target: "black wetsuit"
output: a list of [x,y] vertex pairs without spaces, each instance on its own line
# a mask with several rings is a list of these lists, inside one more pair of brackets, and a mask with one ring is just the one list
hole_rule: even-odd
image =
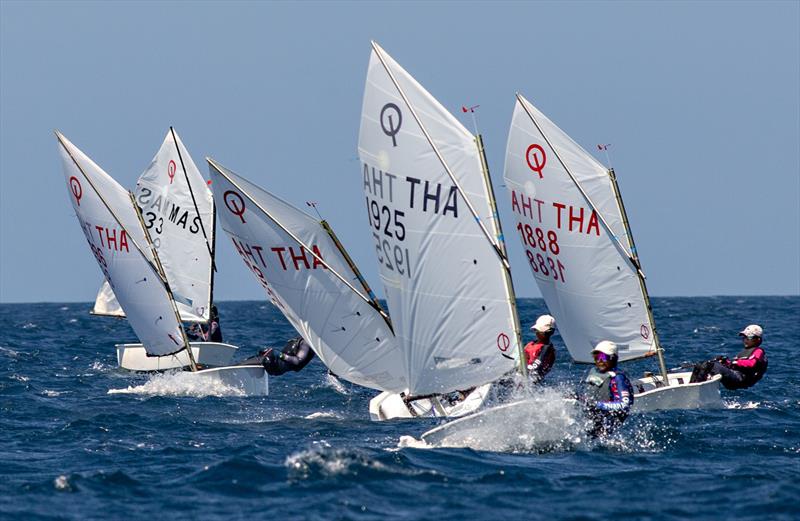
[[288,341],[278,356],[273,350],[268,351],[260,361],[269,375],[275,376],[283,374],[289,371],[300,371],[314,358],[315,354],[308,343],[305,342],[301,337],[297,337]]

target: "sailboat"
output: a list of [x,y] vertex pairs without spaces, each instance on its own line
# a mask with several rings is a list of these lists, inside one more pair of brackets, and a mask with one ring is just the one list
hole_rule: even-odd
[[632,381],[635,391],[634,410],[679,409],[721,406],[718,378],[700,383],[689,383],[691,372],[668,373],[664,359],[664,350],[657,332],[643,273],[614,171],[603,166],[521,95],[518,94],[507,145],[504,177],[510,198],[516,233],[522,242],[530,269],[552,315],[556,318],[562,338],[573,360],[579,363],[593,363],[591,350],[600,340],[611,340],[619,346],[619,360],[623,362],[653,356],[657,357],[660,372]]
[[370,401],[370,417],[375,420],[420,416],[454,417],[473,412],[484,403],[492,382],[518,369],[523,372],[521,335],[509,265],[481,139],[470,132],[376,43],[372,44],[362,110],[358,147],[369,226],[397,342],[403,352],[408,373],[408,386],[403,393],[384,392]]
[[219,383],[235,388],[247,395],[268,395],[267,375],[262,367],[234,366],[199,370],[180,318],[175,296],[154,243],[133,195],[127,191],[60,133],[56,130],[68,193],[80,225],[94,256],[131,326],[149,356],[160,357],[186,354],[194,377],[200,382]]
[[407,387],[407,369],[401,353],[397,346],[388,316],[327,222],[316,219],[223,166],[213,159],[207,158],[222,227],[246,266],[266,293],[272,304],[276,306],[331,371],[340,378],[359,385],[382,391],[399,392]]
[[[174,128],[170,127],[157,153],[136,183],[136,202],[141,209],[146,228],[152,238],[174,296],[182,323],[208,323],[214,291],[215,218],[216,210],[211,192]],[[116,349],[119,366],[133,371],[160,371],[189,366],[189,359],[186,352],[165,357],[148,357],[143,344],[117,344]],[[204,367],[221,367],[229,364],[239,348],[226,343],[192,341],[191,345],[195,360]],[[104,281],[97,294],[92,315],[126,318],[107,280]]]

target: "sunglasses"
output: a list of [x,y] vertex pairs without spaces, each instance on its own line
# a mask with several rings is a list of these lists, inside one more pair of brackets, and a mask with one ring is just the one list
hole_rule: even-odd
[[605,362],[609,361],[611,357],[608,355],[604,353],[600,352],[597,352],[593,354],[595,362],[596,361]]

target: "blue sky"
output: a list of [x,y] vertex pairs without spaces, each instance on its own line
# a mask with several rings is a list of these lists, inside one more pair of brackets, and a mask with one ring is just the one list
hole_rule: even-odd
[[[53,129],[57,128],[129,189],[157,150],[169,125],[174,125],[204,173],[206,154],[299,207],[314,199],[373,286],[380,287],[363,200],[356,146],[370,39],[375,39],[453,113],[465,104],[480,105],[478,116],[506,229],[512,222],[502,183],[503,156],[516,91],[522,93],[586,149],[611,142],[611,153],[652,295],[800,294],[800,2],[664,2],[418,3],[304,2],[300,3],[12,2],[0,2],[0,302],[93,300],[102,277],[76,223],[65,189]],[[221,234],[215,294],[219,300],[263,298],[262,291]],[[515,285],[520,296],[540,296],[516,240],[509,243]]]

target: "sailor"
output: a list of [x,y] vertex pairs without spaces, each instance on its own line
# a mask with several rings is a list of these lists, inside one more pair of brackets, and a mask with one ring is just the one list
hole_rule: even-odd
[[281,375],[289,371],[300,371],[314,358],[315,354],[308,343],[301,337],[297,337],[288,341],[278,354],[273,348],[265,350],[261,357],[261,363],[264,367],[267,373],[273,376]]
[[534,384],[540,383],[546,374],[551,370],[555,360],[556,352],[554,347],[550,340],[555,330],[555,319],[549,315],[543,315],[537,318],[535,324],[530,328],[536,333],[536,340],[528,343],[524,349],[529,377]]
[[749,388],[759,381],[766,372],[768,364],[766,353],[762,345],[763,328],[755,324],[750,324],[739,333],[743,341],[744,349],[731,360],[726,357],[721,357],[697,364],[694,369],[690,382],[701,382],[707,380],[709,376],[718,374],[722,375],[721,382],[726,389],[735,390]]
[[200,325],[194,324],[187,330],[187,336],[189,340],[198,341],[215,342],[219,343],[223,342],[223,339],[219,322],[219,315],[216,305],[212,305],[210,309],[210,317],[208,323]]
[[588,434],[593,437],[602,437],[610,435],[622,424],[627,417],[634,400],[634,394],[632,386],[626,374],[617,368],[618,356],[617,345],[610,341],[600,341],[592,352],[595,365],[585,379],[582,400],[586,414],[592,422]]

